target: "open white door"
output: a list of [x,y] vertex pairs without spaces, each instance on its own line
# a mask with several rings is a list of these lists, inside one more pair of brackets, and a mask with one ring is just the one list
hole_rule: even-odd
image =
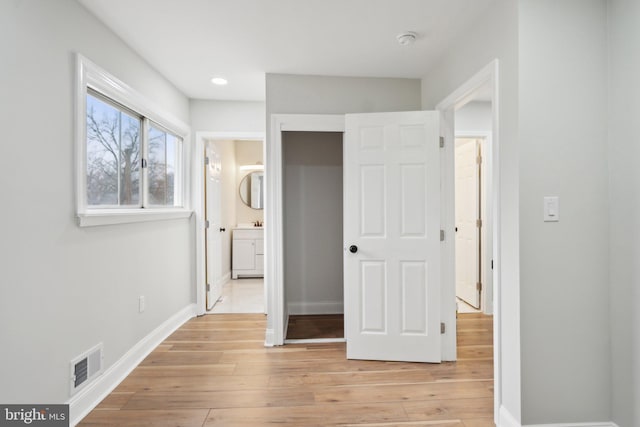
[[441,362],[440,301],[440,193],[439,112],[422,112],[346,114],[344,172],[344,228],[345,250],[344,267],[345,329],[347,344],[347,358],[356,359],[431,362]]
[[211,310],[220,297],[222,292],[222,271],[221,252],[222,248],[221,237],[222,228],[221,213],[221,160],[214,144],[210,142],[206,144],[206,159],[207,157],[205,192],[206,196],[205,213],[205,217],[208,222],[208,226],[206,230],[206,281],[207,285],[206,300],[206,304],[207,310]]
[[479,155],[479,141],[474,138],[457,138],[455,142],[455,217],[456,231],[455,260],[456,282],[456,296],[475,308],[480,309],[480,261],[479,257],[480,245],[480,207],[479,203],[480,199]]

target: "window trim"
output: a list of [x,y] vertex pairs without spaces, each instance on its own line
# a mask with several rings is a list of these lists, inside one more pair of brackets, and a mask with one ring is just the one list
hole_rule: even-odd
[[[76,120],[76,144],[75,157],[76,173],[76,213],[80,227],[186,218],[191,216],[189,187],[188,180],[190,176],[189,165],[187,161],[190,157],[189,145],[190,127],[175,116],[165,112],[129,86],[78,53],[77,55],[76,104],[75,116]],[[87,204],[86,183],[86,103],[87,87],[132,111],[182,139],[181,172],[181,186],[179,190],[182,200],[182,207],[153,206],[137,208],[101,208],[91,207]],[[143,125],[147,120],[143,120]]]

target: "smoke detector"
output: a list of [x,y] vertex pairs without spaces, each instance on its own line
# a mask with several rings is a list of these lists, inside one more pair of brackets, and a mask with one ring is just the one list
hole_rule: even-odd
[[411,45],[412,44],[416,41],[417,37],[416,33],[411,31],[407,31],[397,35],[396,38],[399,44],[403,46]]

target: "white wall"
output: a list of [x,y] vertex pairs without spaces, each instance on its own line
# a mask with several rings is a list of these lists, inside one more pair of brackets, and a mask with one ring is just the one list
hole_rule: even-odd
[[[568,423],[610,420],[610,355],[608,291],[608,190],[606,107],[606,24],[605,3],[601,0],[520,0],[520,48],[519,87],[521,316],[523,424]],[[560,222],[544,223],[542,217],[544,196],[560,196]]]
[[[104,343],[105,367],[111,366],[135,344],[172,315],[194,302],[192,269],[193,229],[189,219],[84,228],[78,228],[75,217],[74,172],[74,109],[75,53],[79,52],[185,122],[189,121],[188,100],[74,0],[0,1],[0,53],[3,59],[0,69],[0,114],[5,143],[0,144],[0,197],[3,203],[0,225],[0,340],[2,347],[0,354],[0,401],[6,403],[50,402],[63,403],[69,399],[69,364],[72,358],[100,342]],[[146,295],[146,312],[138,314],[138,295]]]
[[638,53],[640,37],[640,3],[636,0],[608,0],[609,56],[609,169],[610,179],[609,183],[610,291],[612,364],[612,419],[621,427],[640,426],[640,317],[637,304],[640,299],[640,271],[638,243],[640,239],[640,170],[638,163],[640,156],[640,86],[637,81],[640,74],[640,57]]
[[492,132],[492,109],[491,102],[487,101],[472,101],[467,104],[455,112],[455,132],[473,132],[477,131],[484,132]]
[[200,100],[192,99],[189,101],[192,132],[195,136],[195,132],[265,132],[265,127],[264,117],[265,113],[265,103],[257,101],[234,101]]
[[284,275],[288,313],[293,314],[331,314],[343,312],[343,213],[342,159],[343,134],[332,132],[283,132],[284,195],[284,256],[286,261]]
[[520,277],[519,266],[518,165],[519,161],[517,137],[518,103],[518,3],[510,0],[497,0],[486,11],[465,33],[461,34],[436,65],[422,80],[422,108],[431,109],[494,59],[499,59],[499,82],[500,94],[498,102],[500,113],[499,136],[500,162],[497,166],[500,176],[500,225],[501,265],[497,266],[501,272],[502,336],[502,351],[499,356],[502,362],[502,394],[499,398],[506,411],[516,420],[520,420],[521,397],[520,374],[520,323]]

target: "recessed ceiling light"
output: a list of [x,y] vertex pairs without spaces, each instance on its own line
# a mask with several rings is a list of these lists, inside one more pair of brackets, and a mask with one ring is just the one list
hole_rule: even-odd
[[216,85],[227,85],[228,81],[224,78],[220,77],[215,77],[211,79],[211,82]]
[[416,41],[417,37],[417,33],[410,31],[408,31],[397,35],[396,38],[399,44],[404,46],[413,44]]

